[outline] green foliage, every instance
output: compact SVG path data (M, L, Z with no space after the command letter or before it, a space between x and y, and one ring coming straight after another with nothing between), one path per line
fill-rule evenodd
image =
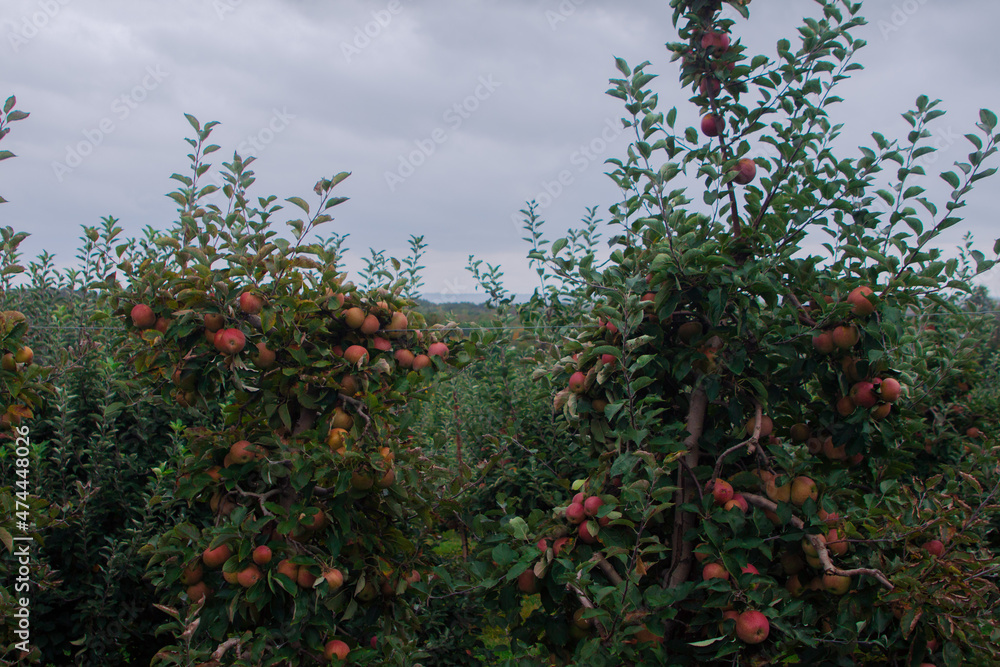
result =
M563 329L558 351L536 372L596 463L584 480L576 480L555 509L483 517L478 556L496 580L486 598L525 648L539 642L568 664L724 664L782 660L814 664L889 664L935 656L945 664L996 658L997 554L984 547L995 531L995 455L991 446L967 442L965 417L940 419L944 388L963 370L972 379L978 343L958 319L948 322L947 341L927 340L912 315L936 312L959 318L971 279L994 264L967 246L959 263L928 245L951 225L975 182L994 173L995 117L985 110L969 140L976 152L941 177L954 188L944 205L928 199L919 183L930 124L942 113L924 96L904 116L914 129L902 143L874 134L875 146L853 160L834 156L839 127L828 117L835 87L854 69L858 4L822 2L823 19L806 19L798 51L779 41L777 59L747 57L740 43L718 47L708 33L727 32L736 24L716 18L719 2L675 0L681 43L667 45L681 59L681 82L697 89L692 101L725 122L702 143L697 129L675 130L676 109L661 113L646 62L633 68L620 58L609 94L625 103L624 125L636 133L626 159L610 160L624 199L612 207L611 261L601 266L593 250L565 253L572 240L546 241L529 209L530 258L594 305ZM728 608L749 618L762 611L770 626L766 641L734 638ZM705 177L704 214L672 180L683 172ZM747 510L725 508L706 491L725 478L742 494ZM774 156L752 158L760 177L737 182L736 164L768 143ZM476 274L505 308L498 266ZM522 620L520 591L539 588L542 606ZM695 553L719 563L729 578L704 580ZM809 254L805 234L828 235L824 255ZM570 505L573 492L601 501L586 514ZM948 544L941 558L928 558L921 545L934 538ZM717 79L720 96L701 83ZM890 385L898 380L904 388L898 399ZM752 88L754 107L740 102ZM570 538L556 554L555 539ZM873 289L871 300L855 289ZM891 208L876 211L876 198Z

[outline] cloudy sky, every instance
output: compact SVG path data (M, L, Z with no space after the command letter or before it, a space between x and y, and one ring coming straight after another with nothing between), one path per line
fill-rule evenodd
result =
M537 199L552 237L578 222L588 205L605 212L617 195L602 161L622 155L627 135L619 131L620 103L605 95L617 55L634 64L649 59L663 109L678 105L680 126L695 125L699 114L680 87L664 43L674 39L667 0L170 0L4 0L0 28L3 74L0 95L14 94L30 118L15 124L2 146L19 156L0 163L0 193L11 202L0 207L0 224L33 233L23 247L30 258L47 249L63 266L73 262L81 225L96 225L103 216L114 215L131 235L148 225L165 228L174 217L171 172L188 173L185 114L220 122L211 139L224 148L214 156L217 164L237 151L258 156L256 194L309 197L317 179L345 170L354 174L337 189L352 200L338 208L328 231L350 233L351 269L371 246L402 257L410 234L423 235L427 244L424 296L437 300L474 290L465 266L469 255L503 267L510 290L529 293L536 285L516 218L526 199ZM933 176L970 152L964 133L972 131L981 106L1000 111L1000 78L995 32L1000 20L1000 4L993 0L866 0L862 70L839 90L846 102L834 108L835 120L845 123L840 156L853 158L875 128L895 138L909 129L899 116L922 93L944 101L934 140L944 149L926 164ZM739 21L733 32L753 53L774 56L776 39L794 36L799 18L819 6L808 0L757 0L750 22ZM973 194L963 222L941 245L954 247L969 230L988 257L1000 228L990 194L1000 183L993 179ZM1000 293L1000 273L984 278L994 294Z

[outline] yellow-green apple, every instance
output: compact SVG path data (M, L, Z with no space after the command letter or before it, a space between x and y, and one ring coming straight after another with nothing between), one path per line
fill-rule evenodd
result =
M22 364L29 365L33 362L34 355L33 350L29 347L23 346L18 349L14 355L15 362Z
M762 612L755 610L746 610L739 615L736 624L736 632L739 639L745 643L750 644L759 644L767 639L769 632L769 622L766 616Z
M811 478L803 476L798 476L792 480L790 499L792 503L800 507L805 503L808 498L814 501L818 499L818 489L816 484Z
M139 329L149 329L155 326L156 316L151 307L145 304L136 304L131 310L130 315L134 326Z
M345 323L352 329L360 329L365 322L367 315L361 308L353 307L346 310L343 315Z
M805 587L801 582L797 574L789 577L785 585L786 590L794 597L800 597L805 591Z
M760 438L764 438L772 434L773 430L773 422L771 418L765 415L762 415L759 436ZM756 417L751 417L747 422L745 426L745 431L748 436L752 435L756 426Z
M772 500L776 502L789 502L791 495L791 483L787 482L781 486L777 486L775 478L765 482L765 494Z
M12 372L17 369L17 363L15 357L13 353L5 353L2 357L2 361L0 361L4 370Z
M824 574L822 578L823 588L829 592L838 595L846 594L850 590L851 582L851 577L834 574Z

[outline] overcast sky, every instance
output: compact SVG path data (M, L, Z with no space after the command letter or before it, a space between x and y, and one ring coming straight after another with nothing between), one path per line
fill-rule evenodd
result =
M620 131L621 105L605 94L617 55L634 64L649 59L663 110L678 105L680 126L695 125L699 114L680 87L664 43L675 40L667 0L327 0L4 0L0 29L3 70L0 95L16 94L19 108L30 113L0 145L19 156L0 163L0 193L11 202L0 207L0 223L34 234L22 247L30 258L47 249L63 265L73 263L82 225L97 225L102 216L115 215L130 235L149 225L164 229L175 216L170 173L188 173L185 111L205 122L221 121L211 138L223 148L213 156L217 165L235 151L256 155L256 195L309 196L317 179L342 171L354 172L337 190L352 200L338 208L326 232L350 233L351 269L371 246L402 257L410 234L423 235L428 245L424 294L435 300L474 289L465 267L469 255L504 267L511 290L530 293L537 282L526 263L522 230L513 222L526 200L538 199L551 238L578 222L587 206L598 206L604 218L617 193L602 161L623 155L627 135ZM948 114L937 122L940 153L926 165L933 177L971 150L963 134L973 130L980 106L1000 111L1000 71L996 68L1000 4L994 0L867 0L864 11L870 25L856 34L870 42L859 59L866 66L839 90L846 102L833 108L835 121L846 123L839 156L854 157L873 129L898 138L909 128L899 117L921 93L941 99ZM774 57L777 38L794 38L799 18L819 6L808 0L759 0L751 5L751 21L738 21L733 33L750 51ZM963 222L941 245L954 247L969 230L988 257L1000 231L994 196L1000 180L992 179L973 194ZM1000 273L985 278L994 295L1000 293ZM552 185L565 170L570 176L558 193Z

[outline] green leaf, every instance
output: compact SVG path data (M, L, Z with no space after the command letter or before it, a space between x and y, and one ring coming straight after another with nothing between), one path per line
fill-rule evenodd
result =
M958 176L953 172L949 171L941 174L941 178L950 184L953 188L958 189L960 186L960 180Z
M294 204L300 208L307 214L309 214L309 204L299 197L294 196L284 200Z
M997 116L990 110L985 108L980 110L980 121L991 131L997 126Z

